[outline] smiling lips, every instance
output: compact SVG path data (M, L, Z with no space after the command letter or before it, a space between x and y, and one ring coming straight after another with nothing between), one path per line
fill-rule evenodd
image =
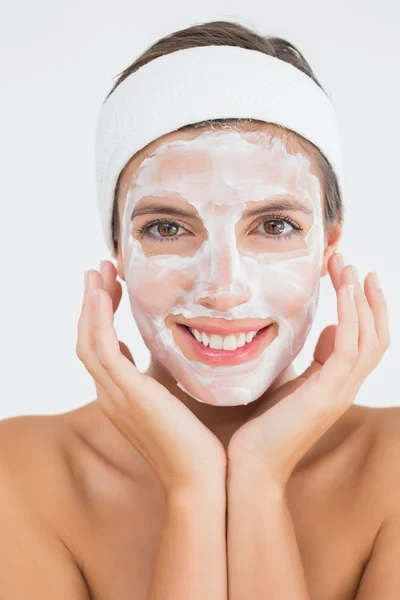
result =
M259 329L245 332L240 331L226 335L222 335L208 331L207 332L194 328L189 327L181 323L177 328L179 335L178 342L184 352L190 360L197 360L203 363L216 366L232 366L237 365L252 359L259 355L263 348L271 342L277 334L275 328L270 326L270 324Z

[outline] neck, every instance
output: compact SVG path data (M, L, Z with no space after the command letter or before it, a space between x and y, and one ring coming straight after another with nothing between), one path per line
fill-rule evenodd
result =
M185 405L220 441L226 449L230 439L236 430L244 424L244 423L259 406L263 402L267 400L269 394L276 389L285 383L293 379L296 375L292 364L282 371L269 388L264 393L260 398L246 405L230 406L215 406L200 402L190 396L178 387L174 378L156 361L152 360L146 373L163 385Z

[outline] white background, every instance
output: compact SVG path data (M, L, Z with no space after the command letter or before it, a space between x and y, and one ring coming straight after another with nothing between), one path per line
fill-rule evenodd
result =
M60 413L77 407L95 398L94 384L75 353L77 323L82 299L85 269L98 268L99 260L110 258L102 238L96 204L93 169L93 139L98 110L118 74L146 48L166 33L208 20L235 20L257 28L258 32L288 38L305 56L338 110L347 186L345 231L341 247L347 262L355 264L363 278L370 270L377 270L388 301L391 319L392 345L377 369L370 375L360 392L356 403L377 406L397 405L400 399L397 382L400 349L399 230L399 138L400 74L398 69L400 16L398 0L337 0L333 3L319 0L240 1L203 0L199 2L164 0L136 3L131 0L69 0L63 3L52 0L17 0L3 7L0 28L1 133L0 188L1 259L0 418L23 414ZM323 281L320 304L314 326L296 366L303 369L310 359L319 333L326 324L336 321L334 294L327 276ZM145 370L149 356L133 321L125 295L115 321L118 336L129 345L140 370Z

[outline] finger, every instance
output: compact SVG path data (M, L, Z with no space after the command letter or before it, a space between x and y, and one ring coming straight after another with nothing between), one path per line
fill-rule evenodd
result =
M358 279L358 273L356 268L352 265L346 265L342 270L340 274L340 285L339 287L344 284L355 284L355 283Z
M385 297L379 283L376 273L369 273L364 283L364 289L367 300L371 308L374 321L375 329L379 342L380 347L382 352L386 351L390 344L390 337L389 320L387 304Z
M143 392L142 387L143 384L142 375L125 355L121 352L121 348L113 324L113 316L111 299L104 289L96 289L97 304L94 314L94 333L96 349L96 356L101 366L114 383L120 388L138 392Z
M318 340L313 356L313 360L306 370L301 374L299 378L305 379L309 378L312 374L320 369L327 361L334 349L334 345L337 325L329 325L322 331Z
M334 346L336 334L336 330L337 326L332 324L325 327L322 331L319 338L315 348L313 357L315 361L322 365L326 362L334 350Z
M331 386L342 385L352 368L358 356L358 345L359 329L358 314L354 297L354 284L343 284L338 291L337 299L338 321L333 352L321 370L321 377L327 378L326 384Z
M358 314L359 324L359 358L361 363L375 363L376 356L378 348L378 338L376 332L373 314L363 289L359 281L356 281L355 286L355 302Z
M112 299L113 313L115 314L120 302L122 294L122 286L117 280L117 270L112 262L108 261L100 261L100 272L103 278L104 288L108 293ZM120 351L129 361L135 364L131 353L128 347L123 342L119 341Z
M330 258L328 262L328 270L334 287L337 292L340 285L340 275L344 265L343 257L341 253L334 253Z
M132 362L122 354L113 324L113 317L111 299L104 289L97 289L96 294L98 301L94 319L95 323L94 332L96 343L96 355L100 364L117 387L124 395L124 397L133 399L136 407L147 413L152 409L150 399L154 397L162 398L166 401L177 402L167 389L151 377L139 372Z
M111 392L119 396L118 390L114 388L114 384L107 374L102 368L96 357L96 342L94 334L94 316L92 296L92 290L96 283L99 283L99 277L97 272L92 270L87 272L87 279L81 313L78 322L78 335L76 347L76 352L78 357L82 362L89 373L93 378L95 382L96 390L99 385L103 389L107 387Z
M111 261L101 261L100 266L100 272L102 276L103 280L103 286L106 290L112 299L113 307L113 312L115 313L120 303L122 295L122 287L120 283L117 279L117 270L114 265Z
M339 290L337 307L338 311L338 324L336 330L334 349L333 353L337 353L345 363L352 363L358 354L359 319L355 302L354 284L343 284Z
M358 315L359 325L359 340L358 344L359 350L359 356L361 361L373 359L373 356L376 351L378 343L373 316L372 312L359 280L357 269L354 265L349 265L342 270L341 280L343 284L354 284L355 302Z
M99 279L94 276L92 271L88 271L86 274L85 286L81 312L78 322L78 328L77 351L78 357L82 359L80 354L84 354L86 355L89 349L93 349L94 341L92 334L93 321L92 310L91 290L95 286L95 282L99 283Z

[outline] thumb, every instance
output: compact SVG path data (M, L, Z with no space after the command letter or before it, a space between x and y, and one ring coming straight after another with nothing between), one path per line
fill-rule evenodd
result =
M329 325L323 329L317 342L313 357L313 361L300 377L303 378L308 378L316 371L318 371L327 360L334 350L334 344L337 325Z
M318 362L322 365L327 361L329 357L332 353L334 349L334 344L337 325L328 325L321 333L314 352L314 360Z

